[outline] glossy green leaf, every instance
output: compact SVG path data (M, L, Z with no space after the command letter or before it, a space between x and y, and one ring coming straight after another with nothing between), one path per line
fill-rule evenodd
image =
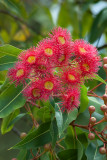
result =
M22 149L22 151L21 149L17 157L17 160L25 160L26 158L27 150Z
M18 121L24 116L27 114L25 113L20 113L22 114L18 114L8 125L9 128L11 125L13 125Z
M56 143L58 136L58 130L56 120L55 118L52 122L51 120L50 132L52 139L52 147L54 147Z
M107 21L107 8L105 8L101 10L95 18L92 25L89 36L89 41L92 43L98 39L104 31L106 29Z
M50 111L48 107L46 106L45 106L41 108L37 111L37 116L39 116L40 120L42 120L44 122L49 121L51 118Z
M78 151L78 160L81 160L83 155L83 147L80 141L77 139L77 145L78 149L77 147Z
M106 160L106 155L101 155L99 152L99 147L93 143L90 143L87 148L86 152L87 160Z
M67 128L72 121L76 119L78 112L78 111L75 107L75 109L67 113L68 112L64 112L63 115L63 131Z
M13 56L17 57L19 54L20 52L21 54L22 50L11 45L7 44L6 45L0 46L0 57L3 56L7 55L12 56Z
M95 76L91 79L94 79L101 82L105 84L107 84L99 75L93 75Z
M58 104L56 102L55 107L55 115L57 123L59 135L59 138L63 132L69 125L72 121L76 119L78 112L78 111L79 110L75 109L67 113L66 111L64 112L61 111Z
M51 105L55 108L55 102L53 97L51 96L50 95L49 100Z
M22 86L18 86L16 89L13 83L12 85L9 86L5 91L1 93L0 98L0 118L2 118L8 115L15 110L21 107L25 104L26 101L24 97L23 98L21 91L22 93Z
M17 110L15 111L6 117L2 120L1 129L1 133L4 134L8 132L13 128L13 124L8 125L10 124L8 123L12 123L10 122L19 114L19 110Z
M45 145L45 144L50 142L51 140L50 129L49 131L50 127L50 121L49 123L45 123L41 124L37 130L36 129L27 135L24 140L23 140L14 146L10 148L13 149L17 149L15 148L19 149L21 148L26 149L30 149L35 147L39 147Z
M58 104L56 102L55 107L55 115L57 123L59 135L60 136L63 131L63 118L62 111L60 109Z
M97 99L93 97L89 97L89 102L88 106L92 105L95 106L95 112L99 113L99 114L103 115L103 113L100 108L102 106L100 105L104 105L102 103L97 100Z
M4 57L0 57L0 71L7 70L12 67L13 67L15 62L17 61L16 57L12 56L2 56Z
M80 106L79 113L83 112L87 107L88 105L89 99L88 101L87 93L87 89L85 85L82 85L81 87L81 91L80 102Z
M78 154L77 149L67 149L69 150L65 150L58 153L58 158L59 156L60 160L77 160L78 159L78 155L76 154Z

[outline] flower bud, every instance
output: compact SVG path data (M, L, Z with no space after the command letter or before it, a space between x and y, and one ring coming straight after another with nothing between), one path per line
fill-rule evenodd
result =
M24 132L23 131L20 135L20 138L23 139L28 135Z
M104 57L103 60L104 64L107 64L107 57Z
M103 67L106 73L107 73L107 64L104 64Z
M45 144L44 147L44 149L46 152L49 151L51 146L49 145L51 144Z
M95 111L95 107L93 106L89 106L89 108L88 109L90 114L91 114Z
M105 105L103 105L99 108L105 113L107 110L107 106Z
M106 154L106 148L105 147L101 147L99 150L100 154Z
M90 134L89 132L88 137L90 140L94 140L95 138L95 134L91 133Z
M95 117L91 117L90 119L90 123L93 124L96 122L96 118Z
M107 94L104 94L103 97L104 103L107 104Z
M17 160L17 158L13 158L10 160Z

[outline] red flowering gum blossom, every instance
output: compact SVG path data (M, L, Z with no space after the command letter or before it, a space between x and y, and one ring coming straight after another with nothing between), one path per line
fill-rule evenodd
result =
M15 82L16 86L20 83L21 83L25 84L25 79L29 78L28 77L29 71L22 62L19 62L15 64L14 68L9 69L8 75L9 79L13 82Z
M68 43L70 40L71 42L71 38L70 31L69 33L66 29L62 29L61 27L57 27L52 30L52 34L49 34L49 35L57 44L64 45Z
M79 72L79 68L75 67L73 68L68 68L64 69L62 73L60 74L62 74L61 77L61 78L63 82L68 84L71 85L76 85L80 84L82 79L81 80L82 76L81 78L81 73Z
M84 58L80 61L79 65L80 65L81 74L84 78L84 76L90 77L90 78L94 76L94 74L98 72L99 68L100 65L101 67L100 57L99 56L95 56L91 57L88 55L89 56L84 56Z
M78 108L80 101L79 103L80 91L79 92L78 88L72 88L74 89L69 89L66 93L62 95L62 105L60 106L62 106L61 110L65 111L65 110L69 111L75 109L73 108Z
M37 51L39 52L39 59L40 63L43 62L48 63L46 64L50 65L51 68L52 64L54 64L56 51L54 47L54 45L53 40L52 40L48 38L43 40L42 40L37 47Z
M81 39L80 40L76 40L73 45L72 51L75 55L76 56L80 58L80 59L85 55L86 56L88 54L92 57L97 55L98 54L97 49L85 41Z
M49 76L48 76L45 78L44 78L42 82L43 86L42 90L43 92L43 96L45 97L43 97L46 101L48 99L50 95L57 94L58 90L60 90L60 81L58 81L58 77L51 75Z
M54 67L55 65L58 66L58 65L61 66L66 65L67 66L69 62L71 55L71 44L67 45L66 47L64 46L60 46L56 44L54 47L56 51L55 58L53 59L55 59L54 63Z
M27 87L23 92L24 96L29 100L33 101L39 99L41 99L42 95L42 82L40 80L36 80L36 81L30 84L31 85Z
M37 52L35 47L29 49L25 51L24 51L20 54L18 58L20 59L18 60L22 60L24 64L30 67L32 66L30 65L33 65L37 63L38 59L38 52Z

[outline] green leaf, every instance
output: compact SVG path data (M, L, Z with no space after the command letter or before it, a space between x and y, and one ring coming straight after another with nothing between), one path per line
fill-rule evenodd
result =
M78 160L81 160L83 155L83 147L80 141L77 139L77 143L78 153Z
M9 125L10 122L19 114L19 110L17 110L15 111L6 117L2 120L1 129L1 133L4 134L8 132L13 128L13 124Z
M49 100L50 104L55 108L55 102L53 97L51 96L50 95Z
M63 133L63 116L58 104L56 102L55 107L55 115L57 123L59 135L60 138L62 131Z
M105 9L101 10L95 18L92 25L89 37L89 41L92 43L98 39L99 38L106 28L107 24L107 8L103 8Z
M56 143L58 135L58 130L56 121L55 118L52 122L51 120L50 132L52 139L52 147L54 147Z
M76 119L78 112L78 111L79 110L75 109L67 113L66 111L64 112L61 111L58 104L56 102L55 107L55 115L57 123L59 135L59 138L63 132L69 125L72 121Z
M89 102L88 106L92 105L95 106L95 112L99 113L99 114L103 115L103 113L100 108L102 104L103 103L101 103L94 97L89 97Z
M93 75L95 76L91 79L94 79L101 82L105 84L107 84L99 75Z
M82 85L81 88L81 93L80 102L80 106L79 113L83 112L87 107L88 105L89 99L88 101L87 93L87 89L85 85Z
M77 150L78 149L67 149L69 150L65 150L58 153L58 158L59 156L60 160L77 160L78 158L77 153L78 155Z
M64 112L63 115L63 131L67 128L72 121L76 119L78 112L78 111L75 107L75 109L67 113L68 112Z
M19 153L17 157L17 160L25 160L27 152L27 150L22 149Z
M99 152L99 147L93 143L90 143L87 148L86 152L87 160L105 160L106 159L106 155L101 155ZM90 155L90 153L91 153L91 154Z
M16 57L12 56L9 56L5 55L7 56L0 57L0 71L7 70L12 67L13 67L15 62L17 61Z
M41 124L37 130L36 129L32 132L28 134L25 138L26 139L24 139L20 142L14 146L9 149L19 149L21 148L26 149L30 149L35 147L39 147L45 145L45 144L50 142L51 140L50 129L49 131L50 127L50 122L46 123Z
M18 114L8 125L8 127L9 127L14 124L18 121L24 116L27 114L25 113L20 113L22 114Z
M49 121L51 118L50 111L48 107L46 106L41 108L37 111L37 116L39 116L40 120L42 120L44 122Z
M9 85L9 79L7 77L4 82L0 87L0 95Z
M25 104L26 100L25 99L22 95L22 93L21 93L24 89L22 91L22 86L18 86L16 89L13 83L12 85L9 86L5 91L1 93L0 98L0 118L2 118L8 115L14 111L15 110L21 107ZM26 85L25 89L27 87Z
M3 56L7 55L12 56L13 56L17 57L19 54L20 53L24 50L22 50L20 49L8 44L1 46L0 47L0 57Z

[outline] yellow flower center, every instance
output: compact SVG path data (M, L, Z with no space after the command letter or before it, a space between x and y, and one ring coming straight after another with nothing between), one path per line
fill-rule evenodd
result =
M61 55L59 59L57 60L60 62L64 61L65 59L65 55Z
M63 36L59 36L58 39L59 43L64 44L65 44L65 38Z
M52 56L53 54L53 52L51 48L47 48L46 50L45 48L45 54L49 56Z
M71 98L71 102L72 104L75 98L73 95Z
M68 79L73 81L74 79L75 81L75 76L71 74L68 74Z
M46 70L46 67L43 65L39 65L39 67L38 68L42 70Z
M19 77L20 77L24 74L24 70L23 69L19 69L16 73L16 76Z
M53 84L51 81L46 81L44 85L45 89L50 90L52 90L54 85Z
M40 89L34 88L32 91L33 96L36 97L40 97Z
M85 49L80 47L80 49L79 47L80 52L85 53L87 51Z
M36 59L36 57L34 56L29 56L27 60L27 62L31 64L35 63Z
M84 67L86 71L90 71L88 70L90 69L88 64L83 64L83 68Z

